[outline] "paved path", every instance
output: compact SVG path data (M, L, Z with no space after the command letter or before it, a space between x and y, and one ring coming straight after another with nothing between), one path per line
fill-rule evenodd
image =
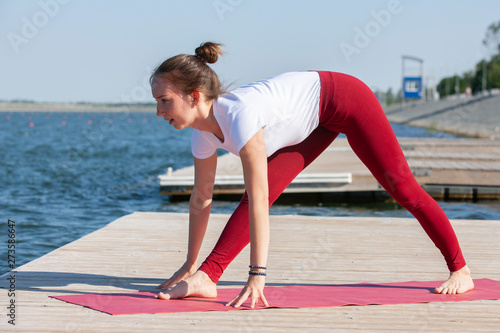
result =
M409 103L403 108L398 105L386 109L386 114L390 121L397 123L401 123L413 126L428 128L462 135L500 140L500 95L494 95L482 97L457 99L452 97L448 100L426 103Z

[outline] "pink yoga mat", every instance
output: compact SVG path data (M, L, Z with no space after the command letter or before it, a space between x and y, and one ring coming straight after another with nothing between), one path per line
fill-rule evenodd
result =
M433 289L444 281L418 281L374 284L368 283L337 285L319 285L272 287L265 287L265 294L271 308L335 307L348 305L393 304L403 304L437 302L450 302L480 300L495 300L500 299L500 282L489 279L475 279L475 289L464 294L450 295L435 294ZM113 315L158 313L217 311L225 311L238 310L237 308L223 306L240 292L242 288L231 288L227 289L218 289L218 297L213 299L191 297L178 300L160 300L154 298L155 293L147 292L94 294L54 296L50 297L70 303L86 307ZM239 308L242 309L250 309L250 299ZM263 309L260 302L256 309Z

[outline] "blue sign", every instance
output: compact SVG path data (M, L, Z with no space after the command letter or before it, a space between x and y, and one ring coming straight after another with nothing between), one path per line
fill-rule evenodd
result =
M403 96L405 99L408 98L421 98L422 96L422 78L420 77L405 77L403 80Z

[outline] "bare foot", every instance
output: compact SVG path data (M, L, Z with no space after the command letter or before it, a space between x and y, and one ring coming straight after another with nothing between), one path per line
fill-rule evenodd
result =
M213 298L217 297L216 285L209 277L205 272L201 271L197 271L196 273L182 281L178 283L173 287L169 289L164 293L160 292L160 293L154 297L165 300L184 298L190 296L200 297L207 298Z
M470 269L465 265L463 268L457 271L451 272L449 279L436 289L435 287L435 293L444 294L457 294L464 293L474 288L474 284L471 276Z

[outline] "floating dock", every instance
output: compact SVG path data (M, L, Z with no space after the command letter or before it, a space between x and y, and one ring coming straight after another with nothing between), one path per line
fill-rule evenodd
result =
M451 200L476 200L491 199L498 200L500 196L500 141L475 139L400 138L399 141L410 167L418 182L429 194L438 199ZM343 201L371 201L390 198L351 149L346 139L338 139L293 181L279 200L308 200L317 202L330 200ZM241 164L239 158L231 153L218 157L218 166L214 194L220 198L238 199L244 191ZM172 200L186 200L193 189L194 167L187 167L159 176L161 194L171 195Z
M331 307L327 308L275 309L248 311L147 314L114 316L50 298L51 295L152 291L182 265L186 257L188 215L176 213L135 213L123 217L98 230L2 276L0 282L2 288L9 288L8 276L15 275L16 303L15 326L8 324L9 319L5 314L9 301L7 291L3 291L0 300L3 315L0 321L0 332L201 332L344 332L348 331L393 332L497 332L500 326L500 300L483 301ZM271 243L268 264L267 286L283 286L297 284L337 284L398 282L418 280L445 280L448 274L444 260L415 220L397 218L321 217L287 215L289 216L271 216ZM500 265L498 259L500 248L500 221L470 220L451 220L475 279L488 278L500 281ZM219 288L240 288L246 282L249 251L247 246L226 271L219 282ZM200 256L200 261L210 252L229 216L213 214L211 218Z

